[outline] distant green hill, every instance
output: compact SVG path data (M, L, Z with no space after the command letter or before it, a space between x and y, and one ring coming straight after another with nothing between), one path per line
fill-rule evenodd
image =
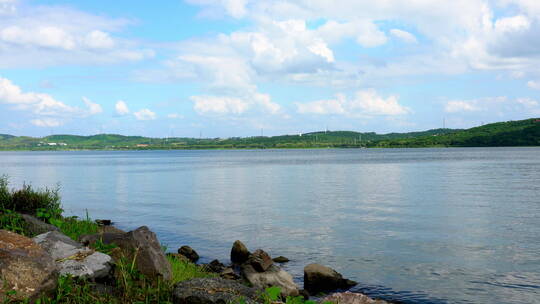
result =
M5 139L7 139L15 137L15 136L10 135L6 134L0 134L0 140Z
M441 135L423 136L413 138L381 141L376 144L380 147L419 147L432 146L465 147L504 146L540 146L540 119L535 118L525 120L494 123L465 130L461 130Z
M142 149L249 149L290 148L347 148L370 147L459 147L504 146L540 146L540 119L535 118L526 120L495 123L465 130L455 129L436 129L418 132L378 134L372 132L362 133L350 131L326 131L301 134L266 137L261 136L240 138L240 137L223 139L219 138L198 139L194 138L150 138L138 136L127 136L112 134L102 134L90 136L66 135L53 135L41 138L35 138L22 136L0 135L0 150L79 150L86 149L119 150Z

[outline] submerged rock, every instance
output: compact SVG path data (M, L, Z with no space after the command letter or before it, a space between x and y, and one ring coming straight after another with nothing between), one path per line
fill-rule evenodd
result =
M279 256L275 258L273 258L273 260L274 262L279 263L286 263L290 261L289 259L283 256Z
M97 252L74 241L65 235L56 231L52 231L34 237L33 240L52 256L58 266L61 275L68 274L80 278L90 279L92 280L105 278L109 276L112 268L112 259L110 256L100 252Z
M173 303L184 304L213 304L240 303L242 302L247 304L258 303L259 296L261 291L236 282L219 278L200 278L181 282L176 284L173 291Z
M246 246L240 241L238 240L236 241L235 241L231 250L231 255L230 253L231 258L231 262L235 264L241 264L247 261L250 255L250 253Z
M341 293L336 293L326 297L320 302L324 303L331 302L329 303L350 304L388 304L390 303L382 300L375 300L365 295L358 293L346 292Z
M293 278L290 274L275 265L271 265L266 271L262 272L257 271L251 264L247 263L241 266L242 274L249 283L258 288L264 289L270 287L275 286L280 287L281 291L281 295L284 297L291 296L298 296L299 294L298 286L294 283Z
M21 217L24 221L25 230L32 236L44 233L51 231L60 231L59 228L50 224L46 223L31 215L25 214L21 214Z
M110 226L112 225L112 221L109 219L96 219L95 221L98 225L103 226Z
M57 285L58 271L57 267L52 257L42 248L31 239L15 233L4 230L0 230L0 303L8 302L8 299L17 300L34 299L40 296L41 294L50 292L55 289Z
M178 253L186 257L192 262L194 263L198 261L199 260L199 256L197 252L189 246L182 246L182 247L178 249Z
M304 269L304 288L309 292L313 294L321 292L327 292L332 291L338 289L348 289L358 284L357 283L348 279L344 279L342 275L331 268L318 264L308 264Z

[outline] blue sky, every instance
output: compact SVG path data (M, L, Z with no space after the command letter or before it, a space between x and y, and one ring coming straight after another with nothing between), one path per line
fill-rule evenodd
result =
M118 133L128 135L157 136L221 137L258 135L263 128L265 135L291 134L324 129L387 132L401 132L441 127L444 118L447 127L464 128L497 121L540 117L540 2L533 0L420 0L413 1L315 0L167 0L156 2L118 0L110 1L0 0L0 133L26 135Z

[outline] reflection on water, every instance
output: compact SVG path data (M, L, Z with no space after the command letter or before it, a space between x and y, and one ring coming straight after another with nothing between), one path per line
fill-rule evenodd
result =
M540 303L540 148L494 148L486 149L305 150L297 151L177 151L113 152L0 152L0 173L10 174L13 187L26 181L38 186L53 186L59 181L62 187L63 202L68 213L82 215L86 208L92 217L113 219L121 228L130 229L145 224L158 233L161 241L173 250L183 244L190 244L207 260L215 258L226 260L233 240L242 239L251 249L266 248L271 254L288 256L292 260L286 267L301 284L303 266L312 262L327 264L362 284L356 289L375 296L410 303Z

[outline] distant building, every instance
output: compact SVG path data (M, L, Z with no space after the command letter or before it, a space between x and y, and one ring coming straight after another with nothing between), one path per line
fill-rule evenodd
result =
M50 146L57 146L58 144L54 142L50 142L52 143L46 143Z
M136 147L147 147L150 145L146 144L137 144Z

